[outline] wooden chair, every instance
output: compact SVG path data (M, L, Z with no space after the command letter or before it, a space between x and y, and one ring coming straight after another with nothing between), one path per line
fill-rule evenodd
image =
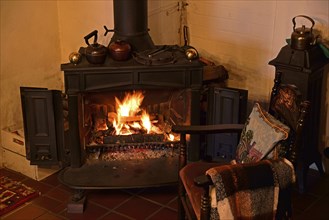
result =
M211 168L217 168L221 169L224 165L229 169L235 169L236 166L258 166L258 164L262 164L264 160L269 161L277 161L284 157L290 161L294 168L297 166L297 160L305 118L309 110L310 104L308 101L301 101L300 94L297 88L292 85L281 85L281 74L277 73L275 77L274 84L271 94L270 105L269 111L263 114L270 113L273 117L289 127L289 131L288 136L273 144L276 146L270 152L262 157L248 163L235 165L225 162L204 162L206 161L190 162L187 161L187 152L194 149L188 149L187 134L197 134L204 135L218 133L231 133L235 132L244 134L251 117L250 115L245 124L231 124L211 125L189 126L174 126L173 131L181 134L180 136L179 181L178 189L179 191L179 219L199 219L203 220L210 219L211 208L209 191L211 186L213 186L213 179L205 173ZM276 219L289 219L291 216L291 202L290 200L291 186L280 189L279 198L276 214ZM243 142L242 134L239 145ZM271 156L271 160L267 159Z

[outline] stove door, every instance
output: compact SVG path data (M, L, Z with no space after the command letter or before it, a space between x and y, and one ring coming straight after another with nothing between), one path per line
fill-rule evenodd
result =
M64 166L68 160L68 155L65 149L63 106L63 96L60 90L49 90L41 88L32 88L20 87L23 117L27 159L30 160L32 165L57 165Z

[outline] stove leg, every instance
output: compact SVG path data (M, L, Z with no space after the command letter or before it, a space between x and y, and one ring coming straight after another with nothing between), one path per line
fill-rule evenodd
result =
M67 212L70 213L83 213L84 211L84 207L86 199L85 191L80 189L76 189L78 190L75 190L68 204L67 208Z

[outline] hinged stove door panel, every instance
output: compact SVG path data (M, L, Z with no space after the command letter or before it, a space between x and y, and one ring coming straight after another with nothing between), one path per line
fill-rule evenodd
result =
M24 127L26 146L26 154L32 165L59 165L61 160L64 158L64 130L62 100L60 91L35 88L25 88L21 87L21 97Z
M207 124L222 124L241 123L245 122L246 109L248 92L245 90L230 88L210 87L208 97L208 105ZM239 135L235 133L228 133L224 134L212 134L207 136L207 156L211 156L214 161L219 160L225 159L229 161L235 158L236 147L238 143Z

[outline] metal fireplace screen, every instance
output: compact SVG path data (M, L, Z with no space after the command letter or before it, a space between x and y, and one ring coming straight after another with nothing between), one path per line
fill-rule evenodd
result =
M85 149L87 162L104 161L151 159L166 157L174 157L178 156L178 146L179 136L171 131L171 127L174 125L190 124L190 94L187 89L181 90L136 90L116 92L96 92L83 95L82 109L81 114L83 117L81 137Z

